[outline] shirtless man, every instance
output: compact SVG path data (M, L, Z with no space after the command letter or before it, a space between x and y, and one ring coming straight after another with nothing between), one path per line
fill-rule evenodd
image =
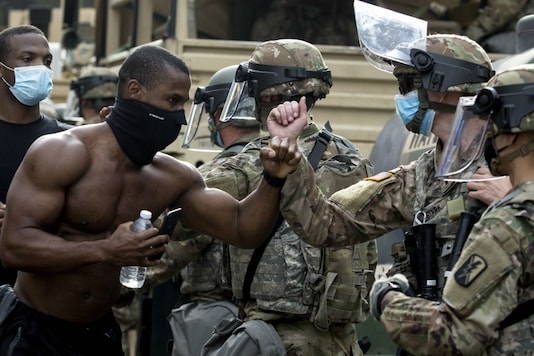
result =
M119 93L112 112L104 123L77 127L68 131L42 137L31 146L8 192L6 214L0 238L0 257L7 267L19 269L19 274L13 292L5 285L0 291L0 355L8 355L7 348L17 355L35 354L36 349L45 354L78 355L121 355L120 330L110 310L119 293L119 272L122 265L152 266L158 263L146 257L162 253L169 236L159 235L156 228L139 233L130 232L130 225L142 209L149 209L156 218L168 207L183 207L182 223L191 228L244 248L252 248L260 244L268 235L277 218L280 191L283 181L275 177L285 177L301 157L296 145L283 145L276 161L270 159L276 155L266 150L262 156L266 173L257 190L240 202L224 192L206 187L199 172L191 165L158 152L177 138L181 124L185 124L184 105L188 99L191 82L188 69L182 60L164 49L153 46L143 46L132 53L121 67L119 74ZM12 306L2 323L2 309Z

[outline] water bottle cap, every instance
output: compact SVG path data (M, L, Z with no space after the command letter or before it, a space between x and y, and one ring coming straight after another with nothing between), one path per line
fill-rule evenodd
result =
M140 213L140 217L144 218L145 219L151 219L152 217L152 212L148 210L141 210Z

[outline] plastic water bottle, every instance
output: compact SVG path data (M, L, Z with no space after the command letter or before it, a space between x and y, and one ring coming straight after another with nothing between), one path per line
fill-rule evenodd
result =
M131 288L141 288L144 284L146 272L146 267L140 266L122 266L120 273L120 283L126 287ZM141 210L139 218L135 220L131 227L132 231L136 232L140 232L152 228L151 217L152 219L152 213L147 210Z

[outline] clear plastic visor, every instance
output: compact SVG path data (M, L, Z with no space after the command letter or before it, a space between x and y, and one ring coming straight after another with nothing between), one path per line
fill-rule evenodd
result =
M209 116L205 111L205 103L203 102L193 104L190 111L187 121L187 129L184 135L182 146L184 148L196 151L207 152L220 152L222 148L214 144L211 139L211 133L208 122Z
M426 51L427 21L413 17L361 1L355 0L354 5L355 16L359 42L363 53L369 63L380 70L392 73L394 68L391 62L397 62L412 66L410 54L410 49L415 48Z
M473 106L476 96L460 97L453 122L450 130L449 135L436 171L436 177L444 180L465 182L472 180L466 171L469 166L479 158L486 140L488 125L488 120L486 116L478 115L473 112Z
M251 120L256 121L256 112L255 98L248 96L248 82L246 81L238 82L234 81L231 86L220 117L220 122L227 122L231 120Z
M82 123L84 120L80 113L80 101L75 91L76 90L70 90L68 93L64 111L63 115L63 119L67 122L72 123Z

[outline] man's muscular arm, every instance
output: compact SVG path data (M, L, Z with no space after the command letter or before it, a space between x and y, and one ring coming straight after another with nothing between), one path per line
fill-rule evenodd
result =
M7 197L10 207L7 211L0 241L0 257L6 266L28 272L50 272L65 271L95 263L107 263L117 265L151 265L157 263L146 260L140 244L147 243L145 251L149 251L150 247L167 242L166 236L153 237L159 231L155 229L136 234L130 231L130 222L123 223L110 235L107 231L91 233L85 233L73 230L67 239L67 229L58 230L64 210L66 194L70 186L76 183L79 178L86 173L90 165L90 158L83 144L67 132L65 133L43 136L32 145L14 178ZM160 252L164 249L162 247L152 249Z
M184 207L181 221L188 227L241 248L253 248L259 246L268 236L276 221L279 211L280 193L281 187L268 182L266 178L262 178L257 188L245 198L239 201L234 198L229 194L219 189L207 188L199 172L191 168L189 180L191 184L188 190L178 198L178 205ZM287 139L277 140L277 150L261 151L260 155L266 172L270 177L283 178L295 169L301 158L301 154L296 143Z

